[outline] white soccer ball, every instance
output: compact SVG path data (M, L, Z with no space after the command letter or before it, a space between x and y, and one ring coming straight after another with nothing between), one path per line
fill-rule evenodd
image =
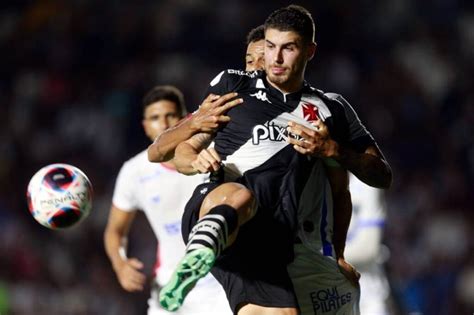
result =
M67 228L76 224L88 216L92 207L92 186L86 175L79 169L71 165L65 164L51 164L40 169L31 179L28 186L27 193L28 207L35 220L44 226L53 229Z

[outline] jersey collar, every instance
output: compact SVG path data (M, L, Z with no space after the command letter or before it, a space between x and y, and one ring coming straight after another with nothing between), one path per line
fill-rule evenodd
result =
M302 94L306 92L311 91L311 87L306 81L303 81L303 85L301 89L298 91L291 93L284 93L270 84L267 79L266 76L265 72L263 72L262 78L265 86L268 91L275 97L279 98L282 101L286 103L286 102L299 101L301 98Z

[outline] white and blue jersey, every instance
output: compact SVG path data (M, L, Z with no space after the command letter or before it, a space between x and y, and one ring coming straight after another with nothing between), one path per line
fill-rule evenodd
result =
M148 161L146 150L124 163L117 178L112 203L119 209L126 212L142 210L145 214L159 242L157 257L158 263L155 272L156 276L155 280L159 287L164 285L170 278L174 269L185 252L185 246L181 234L181 218L186 204L196 186L202 183L205 179L205 175L186 176L160 163L152 163ZM231 314L226 298L225 293L219 283L210 274L198 283L196 287L188 296L185 302L178 312L173 314L199 315L212 314L218 315L225 314ZM159 306L156 288L152 292L152 297L149 301L149 315L162 314L171 314Z

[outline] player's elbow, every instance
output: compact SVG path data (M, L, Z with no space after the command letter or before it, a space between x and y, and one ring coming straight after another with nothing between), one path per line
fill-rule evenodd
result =
M160 148L157 142L156 141L150 145L149 146L147 150L148 159L150 162L154 162L158 163L166 161L165 160L166 156L164 152L161 152Z
M393 176L392 171L390 167L387 162L382 160L377 166L374 166L370 172L369 178L366 180L360 179L365 183L375 188L382 189L388 189L392 186Z
M388 189L391 187L393 180L393 175L392 171L390 167L387 163L385 163L385 167L383 171L383 175L381 177L382 179L381 184L379 188L384 189Z

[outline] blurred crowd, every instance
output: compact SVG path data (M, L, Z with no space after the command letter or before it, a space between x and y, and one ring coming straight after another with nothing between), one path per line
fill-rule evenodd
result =
M245 35L252 28L262 23L271 11L289 3L281 1L164 0L160 1L23 0L1 2L0 7L0 250L0 314L145 314L147 293L127 294L119 286L103 249L102 238L116 175L123 161L145 148L148 142L141 129L141 96L155 84L174 84L183 91L190 111L197 107L210 80L224 68L244 68ZM307 80L322 90L341 93L348 99L377 140L393 168L394 184L387 193L388 213L384 241L388 248L386 267L392 290L393 314L471 314L474 310L474 241L471 236L474 229L474 58L474 3L466 0L411 0L351 1L295 1L311 10L316 22L317 55L307 70ZM28 212L25 197L28 180L40 167L55 162L66 162L82 168L94 185L94 209L89 218L78 226L64 231L49 231L33 221ZM157 243L148 228L133 229L131 251L145 260L150 276ZM148 226L142 218L135 225Z

